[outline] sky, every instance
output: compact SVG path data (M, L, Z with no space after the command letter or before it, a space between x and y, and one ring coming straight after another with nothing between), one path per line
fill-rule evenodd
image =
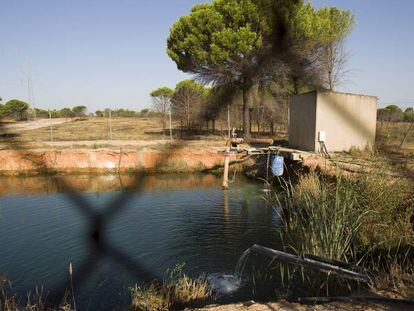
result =
M150 91L161 86L174 87L179 81L191 77L179 71L166 53L166 39L173 23L182 15L188 14L192 6L207 0L36 0L0 0L0 96L4 102L13 98L28 101L28 72L31 71L34 103L37 107L45 109L57 109L85 104L90 112L106 108L126 108L136 110L151 107ZM412 32L414 28L414 0L313 0L315 6L336 6L342 9L350 9L356 16L357 24L355 30L348 38L347 47L350 53L348 67L350 74L346 83L337 90L379 96L380 106L395 103L403 107L414 107L414 36Z

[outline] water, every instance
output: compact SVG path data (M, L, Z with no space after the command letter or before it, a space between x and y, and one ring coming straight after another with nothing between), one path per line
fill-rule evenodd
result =
M255 244L278 248L280 241L277 229L280 224L278 213L272 208L267 206L261 198L263 194L259 186L238 176L228 192L221 191L221 179L213 175L151 175L142 180L141 192L135 192L134 178L130 176L69 176L64 181L83 193L82 197L93 206L93 212L102 212L109 202L125 190L132 198L119 212L112 215L104 227L105 231L102 238L134 263L140 263L157 278L162 279L166 269L185 262L184 272L194 277L204 274L221 281L221 288L227 287L227 293L233 293L240 287L242 270L247 254L238 265L238 260L245 250ZM25 293L41 285L47 290L68 279L68 266L71 261L75 270L87 259L90 252L89 236L91 216L80 209L61 192L62 184L54 179L43 177L1 177L0 182L0 275L8 279L15 291L24 297ZM109 309L128 303L128 288L140 281L118 261L110 257L94 256L85 280L76 291L77 304L80 310Z
M251 251L251 249L249 248L241 255L237 263L234 274L235 278L241 279L243 276L244 269L249 255L250 255Z
M242 285L243 285L244 269L250 254L251 254L251 249L249 248L245 250L238 260L233 274L219 273L210 274L207 279L210 286L217 294L223 296L232 294L239 290Z

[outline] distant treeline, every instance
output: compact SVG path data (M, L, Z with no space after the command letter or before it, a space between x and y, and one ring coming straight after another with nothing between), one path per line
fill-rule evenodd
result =
M126 109L111 109L107 108L107 109L100 111L102 110L98 110L93 114L89 114L98 117L109 117L110 111L112 117L159 117L161 113L153 111L149 109L143 109L139 111L137 111Z
M236 129L242 132L243 126L243 95L241 91L236 88L231 86L223 87L207 87L193 80L185 80L178 83L173 90L165 86L154 90L150 93L153 103L153 109L159 113L162 118L162 123L163 129L166 129L170 112L172 119L179 122L182 129L186 129L188 133L192 133L204 130L215 132L217 124L227 124L229 118L231 127ZM273 86L268 86L257 89L254 104L249 110L249 132L254 127L256 133L269 133L274 134L274 132L287 130L288 108L288 96L276 96Z
M147 109L143 109L139 111L135 111L121 108L112 110L108 108L103 110L98 110L94 113L87 113L87 107L83 105L78 105L71 108L56 109L50 110L36 108L32 110L26 102L16 99L12 99L4 104L0 104L0 118L10 117L19 121L22 120L26 120L30 118L68 118L92 116L101 117L109 117L111 110L111 117L159 117L161 113Z
M410 122L414 122L414 108L410 107L403 110L399 107L396 105L388 105L388 106L384 108L378 109L378 112L377 117L378 121L390 123L393 122L404 122L402 121Z

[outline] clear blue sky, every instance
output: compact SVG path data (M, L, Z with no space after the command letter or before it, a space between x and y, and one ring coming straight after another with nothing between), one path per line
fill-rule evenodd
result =
M188 13L193 5L205 1L200 0L44 0L0 0L0 96L4 101L14 98L27 100L27 68L30 61L33 80L34 94L36 106L43 108L60 108L83 104L93 111L107 107L122 107L136 110L151 106L149 92L157 87L166 85L171 87L188 76L180 72L166 54L166 41L171 25L181 15ZM326 5L349 9L357 15L357 27L347 42L351 55L349 67L352 72L348 83L339 90L379 96L381 103L395 103L405 106L414 106L414 33L414 0L314 0L316 6Z

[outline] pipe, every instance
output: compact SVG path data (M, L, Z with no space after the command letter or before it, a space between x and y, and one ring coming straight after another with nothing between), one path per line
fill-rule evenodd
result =
M333 274L345 278L361 282L369 283L371 280L369 276L365 274L363 274L353 271L336 266L325 262L321 262L307 258L301 257L280 251L272 249L257 245L255 245L250 249L255 252L271 258L273 259L277 259L286 263L294 265L301 266L324 272L329 274Z

